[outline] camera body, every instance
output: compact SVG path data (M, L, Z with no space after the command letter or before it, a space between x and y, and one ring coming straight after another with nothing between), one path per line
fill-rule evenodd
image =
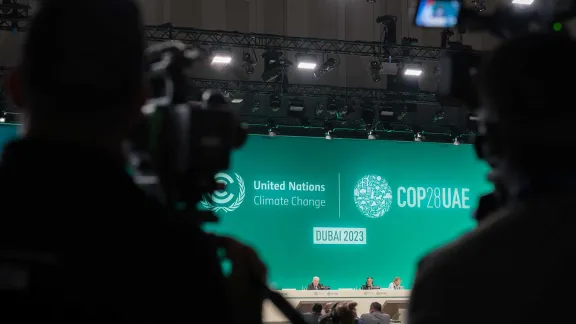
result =
M196 90L190 84L191 72L197 62L203 60L203 52L179 42L168 42L151 46L146 53L149 63L149 82L153 96L143 110L144 118L130 142L133 165L137 170L137 174L156 178L160 189L158 193L164 202L174 206L188 205L192 209L203 195L214 191L217 186L214 179L215 173L229 168L231 151L242 146L247 135L236 114L230 107L222 93L214 90L208 90L203 93L201 102L190 101Z
M453 33L451 28L457 28L461 31L488 32L502 39L507 39L535 32L544 33L567 33L566 29L557 29L562 22L576 16L576 2L572 1L565 6L558 5L554 7L551 2L545 1L536 3L529 7L518 8L511 4L498 7L492 14L486 14L477 8L466 8L462 0L419 0L414 17L414 24L419 27L428 28L440 28L444 29L443 37ZM440 99L447 98L473 109L479 105L479 99L475 84L475 80L482 61L482 56L476 52L463 50L447 49L441 58L439 67L440 75L438 86L438 95Z

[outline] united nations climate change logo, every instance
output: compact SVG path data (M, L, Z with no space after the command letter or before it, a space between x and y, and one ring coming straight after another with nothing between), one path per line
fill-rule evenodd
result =
M217 191L207 197L204 197L200 203L202 207L215 212L222 211L227 212L231 212L240 207L245 198L246 189L244 181L240 175L236 173L233 174L234 177L225 173L219 173L214 177L218 183L223 183L226 187L225 189ZM226 190L232 191L230 193Z
M354 201L356 206L365 217L372 218L378 218L383 216L389 211L392 204L392 189L386 180L380 176L374 175L368 175L361 178L358 182L354 190Z

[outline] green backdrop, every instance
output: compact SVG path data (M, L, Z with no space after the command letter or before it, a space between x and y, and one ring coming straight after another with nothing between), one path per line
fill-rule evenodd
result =
M319 276L324 284L336 288L358 288L371 275L377 285L387 286L395 276L401 276L406 289L411 287L417 261L427 251L454 238L473 226L472 214L479 197L492 188L485 180L487 167L475 157L471 146L429 143L356 140L327 140L319 138L305 138L252 136L241 150L234 154L232 170L220 176L220 180L229 184L226 191L215 195L216 201L207 200L203 207L217 209L221 222L208 229L235 236L256 247L270 269L270 281L280 288L299 288L311 282L313 276ZM315 228L328 228L318 234Z
M410 289L418 259L429 250L454 238L474 225L471 216L479 196L492 188L485 180L487 167L475 157L471 146L430 143L355 140L328 140L317 138L306 138L251 136L245 146L233 155L233 169L218 176L221 181L228 183L226 191L215 194L213 201L206 200L203 207L216 209L221 221L208 229L237 237L254 246L269 266L270 281L280 288L300 288L310 282L313 276L319 276L323 283L334 288L352 288L360 286L368 275L374 277L376 285L387 286L396 275L402 277L404 286ZM17 128L12 126L0 126L0 145L15 136Z
M3 148L4 144L14 138L17 134L18 129L16 126L9 124L0 124L0 154L3 150Z

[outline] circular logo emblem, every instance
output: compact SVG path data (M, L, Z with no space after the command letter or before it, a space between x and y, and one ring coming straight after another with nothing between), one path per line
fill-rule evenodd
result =
M231 212L240 207L245 198L245 192L246 190L244 181L240 175L234 172L234 177L225 173L218 173L215 177L216 181L225 185L225 189L217 191L210 195L205 196L200 203L202 207L215 212L222 211L227 212Z
M387 181L380 176L372 175L368 175L359 180L354 190L354 201L356 206L363 215L369 218L378 218L383 216L389 211L392 204L392 190Z

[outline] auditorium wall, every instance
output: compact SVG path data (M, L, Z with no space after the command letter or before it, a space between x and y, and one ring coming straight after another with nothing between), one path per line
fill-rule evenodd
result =
M472 213L480 195L490 190L491 186L485 181L487 167L475 157L471 145L455 146L450 144L359 140L326 140L322 138L306 138L251 136L244 147L233 154L232 169L218 175L218 180L227 183L227 189L215 194L201 203L201 208L214 209L220 218L219 224L207 226L208 230L231 235L253 245L262 256L269 268L271 281L278 288L300 288L310 282L313 276L320 276L322 282L334 288L357 288L371 275L377 285L386 286L396 276L402 277L404 286L410 289L418 259L428 251L454 238L473 227ZM4 143L17 136L16 126L1 125L0 130L0 152Z

